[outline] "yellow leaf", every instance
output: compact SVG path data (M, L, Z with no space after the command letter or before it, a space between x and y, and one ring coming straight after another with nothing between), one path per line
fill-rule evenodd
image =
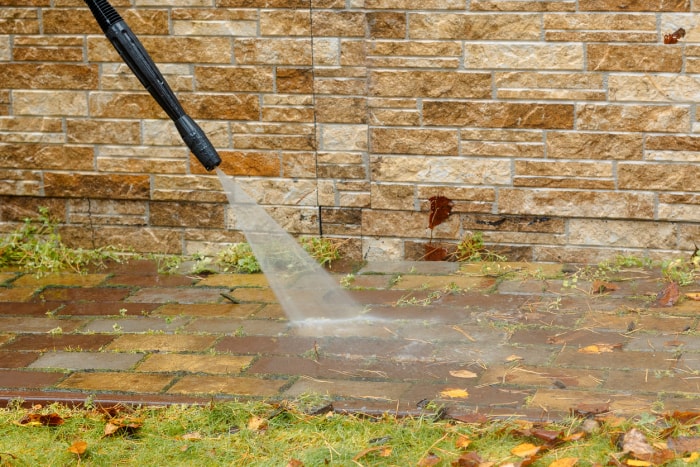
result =
M468 437L463 435L459 435L459 436L455 442L455 444L456 448L461 449L466 449L471 443L471 439Z
M202 438L201 433L197 431L193 432L187 433L182 436L183 441L184 440L201 440Z
M268 425L268 420L262 417L252 416L248 422L248 429L252 431L263 431L267 429Z
M685 294L686 297L692 300L699 301L700 299L700 292L690 292Z
M87 442L80 440L79 441L75 441L70 447L69 445L68 451L79 456L86 452L87 448Z
M453 398L466 398L468 397L468 393L466 390L462 389L446 389L442 391L441 390L440 394L442 397Z
M541 447L528 443L524 443L515 447L511 450L511 454L523 458L530 457L538 453Z
M688 457L684 457L680 459L686 463L696 462L696 461L700 460L700 454L697 452L692 452Z
M626 465L634 467L651 467L653 464L650 462L641 460L631 459L627 459L625 462Z
M594 344L579 349L578 352L582 353L595 354L613 352L616 348L620 348L622 346L619 344Z
M549 467L572 467L576 465L579 459L578 458L566 457L568 458L563 458L556 460L549 464Z
M104 431L104 435L107 436L111 435L117 432L121 427L122 426L118 425L108 422L105 426Z
M476 373L466 370L454 370L449 372L451 376L459 378L475 378L478 376Z

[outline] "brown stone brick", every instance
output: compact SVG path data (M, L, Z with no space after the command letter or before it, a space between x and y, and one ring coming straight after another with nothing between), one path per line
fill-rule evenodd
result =
M282 135L263 135L259 136L251 135L234 135L233 139L235 147L242 149L258 149L256 150L269 149L298 150L313 150L316 142L312 136Z
M684 151L693 152L700 151L700 137L683 135L650 135L646 137L645 144L645 148L648 152L650 150L669 151Z
M337 97L317 97L315 105L316 118L318 122L333 123L366 123L367 119L367 104L365 98Z
M493 184L508 184L511 180L511 167L509 161L492 158L468 158L469 171L464 170L466 159L450 156L432 156L428 158L412 156L370 156L370 168L372 172L372 180L380 182L410 182L478 185Z
M158 103L146 92L134 93L91 92L89 98L89 106L90 116L96 118L138 118L161 119L167 118L167 116Z
M640 219L649 219L653 217L654 209L654 196L650 193L628 193L622 192L557 190L545 191L522 189L501 189L499 197L499 211L506 213L531 214L544 216L621 218Z
M671 249L676 248L678 232L676 227L670 223L627 221L588 219L571 219L569 223L569 242L580 245L601 245L634 248L652 248Z
M262 36L308 36L311 31L311 22L308 7L307 9L291 10L264 10L260 12L260 32Z
M13 59L23 61L51 61L56 62L79 61L83 61L83 40L78 37L63 36L59 37L45 36L18 36L14 41Z
M568 177L579 177L612 178L613 174L613 167L611 162L568 162L546 161L515 161L515 176L522 176Z
M405 184L395 184L371 183L371 205L372 209L387 209L410 210L414 208L415 189L413 185Z
M46 173L44 177L45 191L47 196L66 197L78 197L125 199L148 199L150 192L150 181L148 175L124 175L116 174L104 175L100 174Z
M74 143L103 144L131 144L138 145L141 141L141 128L138 121L130 120L104 120L82 119L67 119L66 123L67 129L67 137L69 142Z
M370 74L370 96L403 97L409 96L438 98L439 97L484 98L489 97L491 93L491 78L489 73L473 73L434 71L377 71Z
M560 234L565 233L566 225L565 221L561 218L541 216L503 216L488 214L470 214L462 217L462 224L464 229L469 230L482 230L501 231L524 232L532 232L555 233Z
M224 209L222 205L207 204L199 203L179 203L159 202L150 204L150 224L156 226L198 226L204 228L223 228L224 224Z
M183 37L169 36L159 37L139 36L140 41L156 63L211 63L230 64L232 57L230 39L221 37ZM119 55L108 40L104 37L88 37L88 60L92 62L121 62Z
M56 386L65 389L78 389L84 391L117 391L147 393L155 393L159 392L167 386L171 381L173 377L170 375L156 375L137 373L117 372L89 373L77 372L72 374Z
M662 0L631 0L623 3L613 0L582 0L579 4L579 11L648 11L652 12L656 11L663 12L685 12L690 11L690 4L689 0L673 0L669 2Z
M63 8L51 8L43 12L44 34L103 34L94 18L87 9ZM161 35L168 33L168 14L167 10L147 9L128 9L115 4L116 9L136 35L140 37L144 35L155 34Z
M183 106L191 117L195 119L250 120L257 120L260 114L259 99L253 95L243 95L209 94L197 93L195 94L180 95L180 99Z
M399 39L403 39L406 34L406 14L398 12L371 12L367 14L367 21L369 29L369 36L373 39L386 39L390 38Z
M642 164L625 163L618 166L619 189L642 190L679 191L691 191L700 175L700 168L695 164L654 164L650 163Z
M65 222L66 213L65 200L52 198L21 196L0 196L0 221L5 222L22 222L26 219L37 220L39 213L39 208L44 207L48 209L48 213L51 218L59 222Z
M540 33L540 16L533 14L517 14L501 13L497 15L486 14L434 13L414 13L409 16L409 33L411 39L450 39L473 40L498 40L502 41L513 40L538 40Z
M546 149L548 158L577 159L631 160L641 160L643 153L643 136L639 134L609 134L574 132L548 132L546 136Z
M0 144L0 164L5 167L29 167L36 170L43 169L68 170L91 170L94 163L94 150L87 146L61 145L31 144L12 144L6 145Z
M573 105L563 104L488 103L426 101L423 108L425 125L473 126L491 128L536 128L573 129Z
M622 105L610 104L606 105L592 104L582 104L577 107L576 125L579 130L606 131L628 131L671 132L676 131L681 132L690 131L690 115L688 107L677 105Z
M235 8L303 8L308 8L308 0L221 0L218 5L222 7Z
M222 161L221 169L226 173L233 176L245 175L246 176L279 176L281 168L279 158L276 154L268 152L257 152L221 151L220 154Z
M46 63L7 63L2 64L3 86L7 88L30 89L94 89L97 85L98 67L94 65L86 65Z
M587 50L588 62L587 69L591 71L604 71L677 72L681 70L683 59L681 49L662 45L626 45L604 44L587 44Z
M317 11L312 12L312 35L315 37L364 37L366 25L365 20L365 14L361 12L347 11Z
M415 129L390 129L374 128L370 130L371 151L375 153L400 154L415 154L458 155L458 135L456 131L450 130Z
M171 228L133 227L106 226L101 224L98 228L86 229L84 225L76 227L62 228L60 232L65 243L70 247L96 248L109 246L122 248L126 251L143 252L157 252L167 254L182 254L182 240L180 232Z
M279 65L306 66L311 65L311 44L309 39L288 39L284 38L274 39L245 39L234 39L234 52L237 62L241 64Z
M287 93L302 93L307 94L313 92L313 74L311 68L278 68L276 74L276 82L278 92Z
M537 0L524 1L516 0L473 0L470 5L471 11L526 11L567 12L571 12L575 11L577 7L575 2L570 0L559 0L544 2Z
M195 66L194 70L194 74L197 85L197 89L204 91L231 92L271 92L273 89L273 74L271 68L262 66L258 67L232 67L218 66L214 67L208 66Z
M584 65L584 50L582 44L568 43L538 43L532 44L510 43L468 42L465 46L465 68L485 68L535 70L581 70Z
M40 28L40 23L38 17L38 10L26 8L10 8L4 7L0 15L0 34L39 34ZM21 4L15 6L20 6L24 7L29 5Z

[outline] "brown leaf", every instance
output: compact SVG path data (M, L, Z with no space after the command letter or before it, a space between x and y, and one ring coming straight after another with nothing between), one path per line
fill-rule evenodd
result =
M599 280L595 280L592 285L592 293L597 294L601 294L603 293L615 291L619 289L618 285L608 282Z
M446 259L449 254L446 248L430 243L424 245L424 253L423 260L428 261L442 261Z
M700 437L675 437L667 439L667 444L668 448L674 451L678 454L688 454L694 452L700 452Z
M79 456L85 453L87 449L87 442L82 440L78 440L80 441L76 441L68 447L68 451Z
M454 467L479 467L483 465L483 461L481 457L475 452L471 451L463 454L456 460L450 464Z
M446 220L450 216L453 205L453 203L449 198L439 195L437 196L429 197L430 205L429 223L428 225L429 229L432 229Z
M674 282L669 282L666 286L657 296L655 306L659 306L668 307L673 306L678 300L680 296L680 288L678 284Z
M129 434L134 432L141 428L143 420L131 417L123 417L121 418L113 418L106 423L104 430L104 436L108 436L119 433L124 433Z
M202 436L200 432L196 431L194 432L190 432L183 435L182 438L184 440L189 440L193 441L202 439Z
M119 425L113 424L109 422L105 425L104 432L104 436L109 436L114 434L121 428Z
M685 297L691 300L698 301L700 301L700 292L690 292L685 294Z
M609 403L598 403L594 404L588 403L582 403L575 406L572 410L574 416L585 418L609 412L610 411L610 407Z
M459 435L455 442L455 447L459 449L466 449L471 443L472 442L470 438L464 435Z
M32 425L51 426L59 426L64 424L64 419L56 413L46 414L31 413L26 415L21 419L20 418L19 424L25 425L26 424Z
M530 435L534 437L548 443L552 443L560 439L561 439L562 433L561 431L548 430L535 428L530 431Z
M645 435L634 427L624 434L621 445L622 445L623 453L629 453L638 458L641 456L650 455L654 453L653 447L648 443Z
M693 423L691 424L696 424L700 422L700 412L690 411L675 411L669 416L666 418L671 418L681 423L686 424Z
M440 457L431 452L424 457L424 458L419 461L417 465L420 467L426 467L433 466L437 464L441 461Z
M573 467L577 464L579 459L571 457L566 457L568 458L561 458L556 460L549 464L549 467Z
M304 467L304 463L296 459L291 459L286 466L287 467Z
M356 455L352 460L357 461L362 458L369 454L374 453L381 457L388 457L391 455L393 448L390 446L376 446L367 448L362 451Z

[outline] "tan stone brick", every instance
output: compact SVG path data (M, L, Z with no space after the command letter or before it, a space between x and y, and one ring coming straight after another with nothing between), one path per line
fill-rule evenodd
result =
M643 164L625 163L621 163L618 167L619 189L626 189L656 190L667 191L689 191L695 184L698 176L700 176L700 167L694 164L655 164L649 163Z
M232 176L279 176L281 169L281 163L278 155L274 153L258 151L221 151L222 164L220 167L224 172Z
M363 235L370 236L379 236L407 238L413 237L426 238L430 236L430 232L428 228L428 212L404 211L395 211L375 210L364 212L362 218L362 227ZM433 231L433 238L448 238L452 239L457 238L460 228L459 216L450 216L447 220L438 226Z
M150 225L157 226L197 226L201 228L223 228L224 224L224 207L220 205L200 203L182 203L158 202L156 203L151 203L149 213Z
M94 163L94 150L86 146L37 144L9 144L0 146L0 164L4 167L30 167L34 169L81 170L91 170Z
M185 371L192 373L221 374L238 374L253 361L253 357L247 356L219 355L210 355L152 354L145 361L138 365L137 370L143 372L172 372L170 373Z
M182 242L181 233L177 230L162 228L155 228L140 226L133 227L119 226L110 226L102 225L94 229L86 229L84 225L74 227L64 227L60 229L63 240L71 247L89 248L112 247L121 248L125 251L131 251L145 253L153 252L167 254L182 254Z
M552 42L558 41L561 42L626 42L624 43L640 42L647 43L656 41L658 36L656 32L631 32L627 31L603 32L573 31L545 31L545 41Z
M370 195L372 209L405 210L410 210L414 209L415 197L415 188L413 185L403 184L372 183Z
M311 65L311 43L309 39L289 39L285 38L275 39L234 39L234 52L237 63L244 64L279 65Z
M67 141L71 143L88 144L139 144L141 141L141 129L138 121L130 120L104 120L82 119L75 119L69 118L66 122Z
M506 213L539 215L546 216L648 219L653 218L654 208L654 196L650 193L628 193L622 192L558 190L544 190L514 189L504 188L499 191L499 211Z
M208 66L195 66L194 70L194 74L198 90L207 91L228 92L271 92L273 89L273 74L271 68L262 66L258 67L234 67L218 66L214 67Z
M457 155L459 150L458 132L454 130L410 129L394 129L372 128L370 132L370 148L373 153L398 154L445 155Z
M601 21L601 15L590 13L575 13L555 14L544 14L544 29L573 30L577 29L590 31L597 30L608 31L618 33L625 30L643 31L644 30L656 32L656 19L655 15L649 14L643 14L613 13L605 15L605 21Z
M460 150L462 155L477 156L488 156L530 158L540 158L544 157L544 148L541 143L521 142L483 141L462 141L460 145Z
M143 201L115 200L98 200L70 199L68 202L68 219L71 223L84 224L134 225L147 225L147 203Z
M197 37L167 36L159 37L139 36L140 41L156 63L166 62L177 63L211 63L230 64L232 60L231 39L224 37L213 37L209 36ZM120 57L109 41L104 37L88 37L88 60L92 62L121 62Z
M46 173L43 178L46 196L67 197L78 197L124 199L148 199L150 191L149 175L130 175L112 174L108 175L96 174L61 173Z
M294 135L262 135L258 136L252 135L238 135L234 134L233 139L234 146L241 149L250 149L259 150L270 149L293 150L313 150L315 145L313 137L304 135L300 136Z
M576 44L563 44L553 43L549 44L533 43L524 44L510 43L466 43L465 48L465 67L470 68L522 69L527 70L581 70L584 65L583 61L584 51L582 45Z
M14 115L28 115L49 116L53 115L62 116L82 116L88 114L88 99L86 91L53 91L36 90L32 91L13 91L12 95L13 109Z
M355 125L347 124L341 125L323 124L320 129L323 143L319 149L334 151L360 151L367 150L368 144L367 125Z
M401 39L405 37L406 33L406 14L397 12L369 12L367 15L367 21L369 29L369 34L370 38L375 39L379 38L384 39L392 38Z
M691 152L700 151L700 136L674 135L647 135L645 142L645 149L648 151L652 150L667 151L684 151Z
M495 189L491 188L479 188L452 186L443 186L439 187L418 185L417 190L417 198L421 199L421 209L429 210L429 203L428 199L433 196L445 196L454 202L453 212L491 212L493 204L496 198Z
M159 392L163 389L172 381L173 377L169 375L150 375L121 372L113 372L91 373L76 372L72 374L56 386L65 389L77 389L85 391L117 391L147 393L155 393Z
M170 388L168 389L168 393L188 394L223 394L257 396L270 397L278 395L281 388L287 384L287 380L268 380L246 377L210 376L185 376Z
M611 178L613 175L613 166L611 162L571 162L549 161L527 161L515 160L515 176L521 176L525 175L534 176L557 177L582 177Z
M218 19L210 18L199 18L197 19L173 20L173 34L181 36L234 36L238 37L247 36L255 36L257 32L257 23L254 19L246 20Z
M648 73L643 76L635 75L611 75L608 82L609 90L609 100L614 101L634 101L681 102L685 101L694 102L700 99L700 80L691 76L653 76Z
M673 0L669 2L661 0L637 0L627 3L620 3L613 0L583 0L579 2L579 11L637 11L641 12L650 11L650 12L657 11L668 12L675 11L680 12L685 11L689 11L690 0Z
M547 156L551 158L574 159L641 160L643 153L643 136L638 134L608 134L573 132L548 132L546 136L546 144Z
M40 30L40 23L38 17L38 10L26 8L12 8L4 7L0 15L0 34L39 34ZM23 4L20 6L28 6Z
M118 337L107 346L105 350L112 351L123 351L146 350L165 352L190 352L203 351L209 348L216 340L216 336L192 335L187 335L183 334L174 336L162 334L151 335L147 334L126 334Z
M566 232L567 225L564 219L539 216L507 216L487 214L471 214L471 213L462 217L462 226L464 230L525 232L533 232L563 234Z
M303 93L307 94L313 92L313 74L311 68L277 68L276 78L277 90L282 93Z
M437 97L485 98L491 95L491 74L485 73L430 71L379 71L370 73L370 96L405 97L410 96L439 98Z
M577 116L576 125L579 130L588 131L617 131L686 132L690 130L690 114L688 108L680 105L618 105L582 104L577 107Z
M427 182L449 184L459 184L480 185L493 184L498 185L509 184L511 180L511 169L510 162L506 160L483 158L466 158L433 156L429 157L403 156L372 156L370 162L373 180L380 182Z
M316 118L318 122L337 123L367 123L367 104L365 98L337 97L317 97L315 104Z
M515 176L513 180L513 187L520 187L547 188L559 188L594 189L598 190L603 189L611 190L615 189L615 181L612 179L594 179L575 177L559 177L555 176L549 177L525 176Z
M257 120L260 114L259 99L253 95L204 94L204 93L181 95L180 98L183 106L191 117L195 119L215 119L238 120Z
M300 178L316 178L316 159L313 152L281 152L281 166L282 172L285 177Z
M271 122L304 122L308 123L314 121L314 110L310 108L287 108L271 107L273 108L263 107L262 112L262 121Z
M264 36L309 36L311 29L309 10L269 10L260 12L260 33Z
M424 125L474 126L489 128L530 128L573 129L573 106L566 104L554 104L498 103L425 101L423 109L424 119Z
M497 40L501 41L514 40L522 41L527 40L538 40L540 33L540 16L533 14L519 14L501 13L497 15L474 13L470 14L450 13L414 13L409 15L409 34L411 39L450 39L473 40Z
M67 37L63 36L59 37L43 36L18 36L13 43L14 49L13 54L14 60L25 61L47 61L58 62L79 61L83 61L83 42L81 38L77 37Z
M319 11L317 10L312 12L312 31L313 37L364 37L366 25L364 13L360 12L346 11Z
M418 4L411 0L364 0L364 7L370 9L388 9L411 10L420 10L424 9L439 10L461 10L465 9L464 3L459 0L425 0Z
M380 126L418 126L420 123L420 113L416 110L381 109L371 109L369 118L372 124Z
M89 98L89 111L91 117L100 118L167 118L167 114L162 109L158 103L146 92L137 93L91 92Z
M583 245L596 245L617 246L631 248L657 248L670 249L676 247L678 231L676 226L670 223L645 222L589 219L570 219L569 224L569 243Z
M51 8L43 12L44 34L93 34L102 33L97 23L88 10L69 8ZM129 9L122 7L116 7L125 21L138 36L158 34L168 34L168 11L163 9Z
M430 57L434 56L451 57L459 57L462 53L461 43L457 41L448 41L444 40L434 41L423 41L404 40L400 41L369 41L367 55L386 56L409 56Z
M591 71L637 71L680 72L682 65L682 54L681 49L662 45L627 45L605 44L587 44L588 63L586 68Z

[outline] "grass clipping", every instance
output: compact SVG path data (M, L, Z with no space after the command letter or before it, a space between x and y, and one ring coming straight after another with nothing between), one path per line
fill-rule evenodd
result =
M0 410L0 425L4 429L0 441L0 459L3 465L250 465L258 466L379 465L525 466L624 465L691 465L697 459L700 442L697 433L698 414L684 412L665 416L641 416L634 420L622 419L610 415L576 416L559 423L536 423L520 420L489 420L483 416L437 419L434 414L416 417L338 415L329 404L311 411L297 403L227 402L203 406L131 407L124 406L69 408L57 404L22 408L19 403Z

